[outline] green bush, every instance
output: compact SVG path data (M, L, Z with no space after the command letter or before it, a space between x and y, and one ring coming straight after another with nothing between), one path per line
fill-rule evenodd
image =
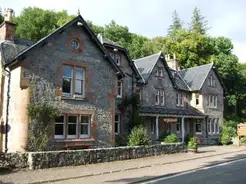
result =
M240 142L245 144L246 142L246 137L241 137L240 140Z
M179 142L179 140L177 136L175 135L177 134L171 134L167 136L164 140L165 143L175 143Z
M196 137L191 137L189 141L188 142L188 148L192 149L196 149L199 141L198 141Z
M144 127L140 125L141 126L137 126L133 128L128 138L129 142L128 140L128 145L131 146L132 146L149 145L150 143L150 137L147 133L147 131Z
M162 132L159 137L159 141L163 141L167 136L171 134L172 133L166 132Z
M224 145L227 145L232 143L232 138L236 136L236 129L232 127L223 126L220 141L221 139L221 143Z

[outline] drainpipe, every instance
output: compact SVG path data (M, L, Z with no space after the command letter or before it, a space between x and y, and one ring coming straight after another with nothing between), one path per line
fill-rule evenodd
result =
M8 121L9 111L9 107L10 91L10 87L11 75L10 71L8 71L5 67L4 69L8 74L9 78L8 76L8 82L7 93L7 97L6 112L6 116L5 131L5 153L7 153L8 149L8 144L7 146L8 140Z

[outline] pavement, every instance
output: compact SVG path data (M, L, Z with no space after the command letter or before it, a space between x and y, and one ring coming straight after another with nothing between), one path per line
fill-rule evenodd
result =
M178 174L187 171L200 169L205 167L246 157L246 147L242 146L241 147L233 146L212 146L208 147L202 147L198 149L199 153L195 154L187 153L166 155L123 161L105 163L71 167L67 167L28 171L13 171L0 173L0 183L16 184L19 183L23 184L30 183L39 183L70 184L103 183L114 183L112 184L124 183L145 182L156 178Z

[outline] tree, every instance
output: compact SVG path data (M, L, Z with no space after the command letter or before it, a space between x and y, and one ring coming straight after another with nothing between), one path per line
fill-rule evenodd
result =
M206 34L206 32L208 29L208 21L204 19L206 18L200 14L202 13L200 11L196 6L193 11L193 15L191 19L190 28L191 31L197 32L202 34Z
M176 10L173 12L172 19L172 23L173 21L172 25L169 26L168 31L168 36L171 36L169 37L174 38L178 30L182 29L182 24L178 14Z
M104 33L104 27L93 24L92 21L86 20L88 21L86 21L88 25L92 30L95 34L96 35L100 33Z
M74 17L76 16L72 15L68 15L66 10L65 12L65 10L58 12L56 12L52 10L45 10L35 7L27 7L29 8L24 8L19 16L14 19L14 22L17 23L16 36L22 38L32 40L38 40L46 36L57 28L59 27L70 20Z

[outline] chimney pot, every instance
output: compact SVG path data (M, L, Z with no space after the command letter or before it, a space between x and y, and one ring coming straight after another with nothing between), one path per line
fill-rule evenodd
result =
M9 8L5 11L4 19L5 21L12 22L13 13L13 9Z

